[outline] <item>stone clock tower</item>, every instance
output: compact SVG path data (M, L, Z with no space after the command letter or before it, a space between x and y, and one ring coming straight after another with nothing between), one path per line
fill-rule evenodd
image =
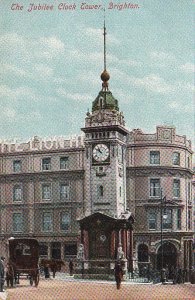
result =
M101 75L102 85L102 89L92 104L92 113L88 112L85 121L85 127L81 129L85 132L85 164L86 168L85 185L86 190L85 205L85 214L87 215L99 212L106 214L112 217L118 218L126 209L126 166L125 162L126 146L126 136L128 132L123 125L125 125L123 113L119 111L118 102L113 96L111 92L108 88L108 80L111 78L105 68Z
M83 255L78 257L82 262L87 261L84 271L85 276L92 276L89 274L99 274L99 277L103 273L108 275L113 273L113 265L118 258L123 259L124 270L127 270L127 264L130 269L132 264L133 226L134 218L130 212L126 210L126 147L128 130L126 129L123 114L119 111L118 102L114 97L108 87L108 83L110 76L106 69L106 62L105 39L106 32L104 23L104 70L101 75L102 84L102 88L98 95L92 104L92 111L87 113L85 120L85 127L81 129L85 134L85 153L84 157L85 173L85 197L84 216L79 220L81 232L81 247Z

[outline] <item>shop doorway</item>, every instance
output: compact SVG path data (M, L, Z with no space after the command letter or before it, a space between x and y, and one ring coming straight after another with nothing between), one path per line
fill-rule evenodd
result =
M168 268L169 272L169 274L171 274L173 269L177 267L177 250L175 246L170 242L165 242L162 247L161 245L158 250L157 257L157 269L160 270L161 270L162 266L164 268ZM163 259L162 257L163 255Z

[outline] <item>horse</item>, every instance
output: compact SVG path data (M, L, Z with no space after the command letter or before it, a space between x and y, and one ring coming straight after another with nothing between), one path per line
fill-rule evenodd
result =
M53 278L55 278L55 276L56 272L61 270L62 265L66 265L65 264L62 260L58 259L41 259L39 264L41 269L44 269L45 267L49 267L51 271L53 274Z

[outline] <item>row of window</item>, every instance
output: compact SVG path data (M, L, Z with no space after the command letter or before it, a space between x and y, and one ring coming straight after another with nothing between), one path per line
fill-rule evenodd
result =
M160 151L150 151L150 164L153 165L160 165ZM69 157L60 157L59 164L59 168L62 170L68 169L69 167ZM51 170L51 157L47 157L42 159L42 170L45 171ZM22 171L22 161L20 160L14 160L13 163L13 170L16 174L17 173ZM175 165L179 166L180 164L180 153L178 152L174 152L172 156L172 164ZM188 157L187 166L189 169L190 167L190 157Z
M70 198L70 188L69 183L64 183L60 184L59 196L61 201L68 201ZM52 190L51 183L47 183L49 184L42 184L42 200L51 200L52 196ZM22 192L22 185L18 184L13 187L13 201L22 201L23 197Z
M160 165L160 151L150 151L150 164L153 165ZM178 166L180 166L180 153L178 152L173 152L172 157L172 164ZM187 167L190 168L190 157L188 157L187 160Z
M42 228L41 228L43 232L52 232L53 230L53 213L51 212L44 212L42 215ZM13 223L12 224L13 232L23 232L24 228L24 223L23 214L20 212L16 213L13 213L13 220L12 218ZM62 231L68 231L70 228L71 218L70 214L66 212L62 212L60 215L60 224L59 224L61 232Z
M170 230L173 229L173 209L167 208L166 207L163 211L162 216L162 229L166 230ZM156 230L157 228L157 217L158 215L156 211L155 210L151 210L148 214L148 228L151 230ZM181 209L177 209L177 213L176 228L179 230L181 230ZM192 228L192 211L190 210L188 210L188 229L191 230Z
M60 157L59 162L59 168L62 170L69 169L69 157ZM45 171L51 170L51 158L49 157L47 157L42 159L42 170ZM22 161L20 160L14 160L13 163L13 172L16 173L22 172Z
M64 249L64 257L75 256L77 255L77 244L73 242L69 242L71 243L65 243L63 247ZM50 246L51 250L51 254L52 258L59 259L63 258L62 257L61 254L62 249L61 244L60 242L52 242ZM46 243L39 243L39 255L42 256L47 256L48 258L49 252L49 245Z
M159 177L154 179L150 179L150 197L161 197L161 188L160 181ZM69 183L61 183L59 187L59 197L61 201L68 201L70 198L70 187ZM46 184L42 184L42 200L51 200L52 198L52 188L51 183L44 183ZM23 198L22 193L22 184L18 184L13 187L13 201L22 201ZM180 179L173 179L173 183L172 187L173 197L175 198L179 198L180 196ZM104 187L105 186L101 185L97 187L97 197L103 197L104 195ZM191 184L189 181L188 186L188 200L191 200ZM123 188L119 187L119 194L121 198L122 193L122 189Z
M153 197L161 197L161 190L160 179L158 178L154 179L150 179L150 196ZM180 196L180 179L173 179L172 191L174 199L175 198L179 198ZM192 183L188 182L188 200L192 199L191 198L191 184Z

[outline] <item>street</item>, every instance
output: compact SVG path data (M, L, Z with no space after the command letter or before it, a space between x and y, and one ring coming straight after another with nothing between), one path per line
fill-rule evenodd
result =
M195 299L195 286L191 284L172 285L172 284L163 285L159 284L136 284L123 282L120 290L116 289L115 282L97 281L89 281L75 280L70 278L65 280L58 277L55 279L47 279L41 278L38 287L31 287L28 281L23 279L17 287L6 289L7 300L128 300L126 299L135 300L150 300L154 299L163 300Z

